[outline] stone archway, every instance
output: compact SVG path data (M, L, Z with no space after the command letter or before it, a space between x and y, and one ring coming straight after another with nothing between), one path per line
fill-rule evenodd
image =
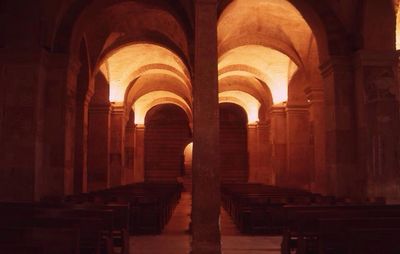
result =
M185 112L178 106L171 104L164 104L153 107L146 115L145 123L144 146L144 180L147 182L152 182L156 181L163 182L176 182L178 177L182 177L184 169L184 159L182 155L182 149L188 142L191 138L191 135L188 118Z
M235 182L244 183L248 181L249 173L248 143L247 136L247 122L248 122L246 113L242 107L232 103L220 103L220 159L221 181L223 182Z

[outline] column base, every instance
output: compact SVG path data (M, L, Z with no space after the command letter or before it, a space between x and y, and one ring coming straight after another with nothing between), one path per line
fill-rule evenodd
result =
M190 253L191 254L221 254L221 248L220 244L216 243L202 242L199 243L198 240L194 245L192 242L192 249Z

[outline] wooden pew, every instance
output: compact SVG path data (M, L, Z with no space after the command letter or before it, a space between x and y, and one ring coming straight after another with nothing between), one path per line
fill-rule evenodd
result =
M385 218L367 217L366 218L326 219L322 219L318 221L318 233L316 237L318 241L318 253L322 254L335 253L342 253L340 252L361 254L362 253L400 253L399 239L400 235L400 217L389 217ZM308 253L311 252L302 249L298 253Z
M1 253L10 251L10 253L26 252L31 251L34 253L48 253L71 254L85 253L80 250L80 236L78 228L72 226L66 227L62 226L58 227L54 226L32 225L33 226L26 225L22 227L20 225L16 226L11 226L7 227L3 226L0 227L0 246L5 247L1 249Z
M79 202L110 203L121 203L129 205L129 220L130 226L128 231L132 234L157 234L161 233L163 228L170 218L174 209L180 198L180 194L182 190L182 184L176 184L166 183L154 184L143 183L141 184L136 184L121 186L115 188L93 192L83 195L85 197L67 197L66 202Z
M179 200L182 188L181 184L166 184L138 184L118 187L113 189L70 196L61 199L47 199L43 202L21 203L6 202L0 203L0 232L6 234L8 228L13 228L17 231L24 232L28 230L56 230L60 228L64 230L70 230L78 240L77 253L86 254L107 254L118 253L129 254L129 230L133 233L160 233L172 214L172 212ZM46 248L49 242L36 242L26 237L24 242L19 241L22 247L14 250L18 252L44 253L50 248ZM58 245L69 254L75 251L69 250L70 241L64 240L65 245ZM3 246L9 249L16 245L17 241L0 242ZM53 241L65 237L55 232Z
M320 238L320 232L325 233L331 232L332 234L336 234L341 231L334 227L334 224L329 225L327 224L330 220L337 221L337 225L342 225L342 228L347 225L352 225L361 227L362 223L354 224L358 221L364 222L367 225L377 227L373 223L384 219L397 220L397 218L400 214L400 206L370 205L342 205L340 206L302 206L298 207L292 206L285 207L287 219L287 228L284 232L282 246L282 253L288 254L294 251L297 253L316 253L317 244ZM340 220L344 222L347 220L352 221L352 223L339 223ZM370 222L366 219L364 218L369 218ZM327 231L323 231L324 227Z
M321 198L320 195L311 193L303 190L298 190L286 188L282 188L257 184L231 184L222 186L222 199L224 208L226 209L231 216L241 232L247 234L281 234L283 229L283 222L277 219L280 211L279 208L286 204L310 204Z
M102 234L104 227L104 220L100 218L94 218L75 215L73 214L71 209L55 208L44 208L38 203L0 203L0 228L5 229L13 228L21 230L29 229L33 228L39 230L54 230L59 228L72 229L76 231L79 237L79 246L81 254L99 254L102 249L101 244L103 241ZM106 251L102 253L112 253L110 249ZM60 245L64 248L67 249L67 246ZM5 234L7 234L7 230L5 230ZM26 244L30 244L29 240Z
M129 206L129 230L130 234L157 234L161 233L163 228L171 217L172 212L179 200L183 185L174 183L140 183L116 187L111 189L101 190L84 194L69 196L65 198L65 201L69 203L82 204L124 204Z

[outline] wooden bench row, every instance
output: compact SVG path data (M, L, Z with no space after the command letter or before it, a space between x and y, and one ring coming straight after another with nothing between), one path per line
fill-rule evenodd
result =
M118 253L129 254L129 234L150 233L160 233L170 217L179 199L182 186L178 184L155 184L135 184L104 190L59 198L46 199L41 202L22 203L4 202L0 203L0 253L5 254L11 253L22 254L28 253L39 254L55 253L62 254L111 254Z
M400 205L385 205L384 199L368 200L355 202L348 199L340 199L332 197L327 197L302 190L298 190L253 184L232 184L222 186L223 205L231 215L242 232L252 234L283 234L282 249L282 254L338 254L343 253L350 254L365 254L380 253L391 254L400 253Z
M231 216L241 232L247 234L281 234L283 231L283 224L275 219L271 221L271 218L275 218L277 209L287 204L311 204L317 202L331 202L331 197L324 198L323 196L305 191L286 188L280 188L273 186L269 186L258 184L231 184L222 186L222 204Z
M125 204L129 206L129 230L130 234L157 234L161 233L164 227L169 220L180 198L182 189L182 185L177 183L140 183L138 184L134 184L116 187L114 188L67 197L65 202L100 204L111 204L109 203Z
M400 246L398 243L400 239L400 205L372 205L354 205L310 206L288 206L281 210L286 220L287 225L283 235L282 249L282 253L288 254L293 253L301 254L310 253L326 254L335 253L352 253L356 254L367 253L400 253Z
M107 206L94 208L75 207L67 204L57 205L38 203L0 203L0 246L10 246L29 246L29 249L33 248L36 252L70 254L70 253L93 254L113 254L118 248L120 253L129 254L128 224L127 220L122 224L117 222L118 218L113 209ZM117 209L128 211L128 207L121 206ZM22 249L19 251L28 251Z

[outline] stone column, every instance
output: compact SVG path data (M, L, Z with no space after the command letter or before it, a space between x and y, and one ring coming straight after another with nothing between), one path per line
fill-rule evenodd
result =
M45 175L43 171L43 167L44 103L44 96L46 76L46 53L38 49L33 51L28 50L3 48L0 51L0 125L0 200L19 201L32 201L40 198L42 187L37 185L37 182L45 183Z
M322 87L308 87L305 91L310 104L309 108L311 125L310 124L311 131L310 135L312 150L313 165L312 167L314 170L311 175L311 179L313 183L311 187L313 191L326 194L328 192L327 185L328 173L325 164L326 160L325 155L326 155L325 134L325 113L324 96L324 92Z
M194 70L193 105L194 112L193 173L192 229L191 254L220 254L221 250L219 221L220 217L220 183L219 160L219 116L218 93L218 64L217 41L217 0L197 0L195 3L195 47Z
M121 185L122 181L122 173L124 165L123 166L124 160L124 143L125 137L124 139L125 125L125 118L124 107L119 105L113 105L111 109L111 130L110 153L110 170L109 181L111 187Z
M357 186L359 186L355 178L359 172L357 166L357 132L355 126L354 76L351 59L344 57L332 57L329 61L325 63L320 67L323 77L325 96L325 117L326 139L326 169L328 173L328 187L330 193L341 196L348 196L352 197L360 195L360 191Z
M78 95L76 106L75 137L75 154L74 161L75 159L74 168L74 193L78 193L87 192L87 174L88 138L88 118L89 102L93 92L90 92L85 95ZM78 98L82 96L85 98Z
M134 181L134 159L135 137L135 128L134 121L130 119L127 124L125 130L125 160L124 167L123 180L123 184L127 184L135 182Z
M75 132L76 94L76 90L77 76L81 65L76 62L68 62L69 57L61 54L47 54L47 65L45 94L43 148L43 169L37 177L36 186L37 184L37 198L48 196L60 196L72 194L74 189L74 154Z
M136 124L134 134L134 182L144 182L145 178L144 165L144 143L145 129L145 125L141 124Z
M109 174L110 170L109 166L110 158L110 118L111 108L109 103L105 105L90 105L89 111L88 138L88 190L92 191L101 189L105 189L110 186L109 179Z
M287 136L287 171L286 175L287 181L290 187L305 189L310 189L311 164L309 139L310 136L308 106L306 105L287 105L286 110L286 114L287 120L286 124Z
M372 197L383 196L389 199L399 199L400 194L399 145L400 126L399 117L399 91L397 77L397 59L396 52L358 51L355 57L356 86L357 96L357 113L359 173L354 184L365 187L367 195Z
M248 153L249 175L248 182L253 183L260 182L259 175L259 148L258 131L258 127L256 123L254 124L248 124L247 129L247 149Z
M287 145L286 116L285 105L277 105L272 107L271 112L271 141L272 155L271 157L273 170L276 177L276 185L281 186L287 185Z
M259 172L260 182L264 184L271 185L275 185L275 175L272 166L271 155L272 157L271 150L271 143L270 130L271 126L270 122L259 122L257 126L258 128L258 148Z

